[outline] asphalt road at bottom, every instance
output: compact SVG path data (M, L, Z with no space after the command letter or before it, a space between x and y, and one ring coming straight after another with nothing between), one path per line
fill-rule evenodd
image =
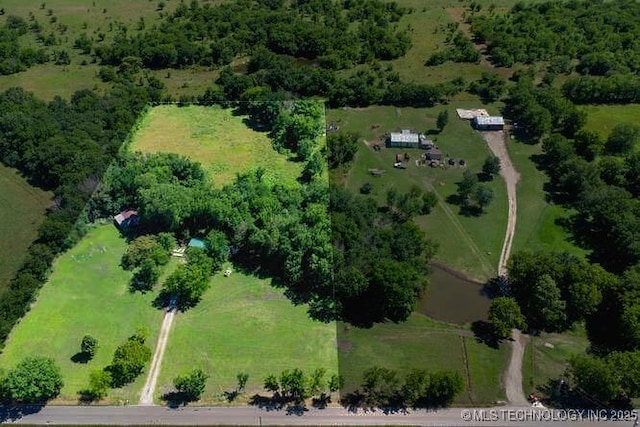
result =
M5 423L26 424L54 424L151 425L409 425L434 426L558 426L562 425L585 426L632 426L637 425L634 421L636 413L627 412L611 413L603 411L585 412L566 410L543 410L531 408L500 407L478 409L452 408L435 411L410 411L399 413L385 413L381 410L352 412L342 408L310 409L300 414L293 412L289 413L285 410L269 411L251 407L183 407L175 409L159 406L48 406L44 407L1 408L0 413Z

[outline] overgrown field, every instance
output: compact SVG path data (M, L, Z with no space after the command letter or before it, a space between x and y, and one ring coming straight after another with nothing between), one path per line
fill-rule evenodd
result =
M294 184L302 169L301 164L292 162L284 155L279 154L272 149L271 142L266 133L254 131L245 124L242 117L235 115L231 109L196 106L179 107L172 105L153 107L142 121L139 129L132 141L130 150L146 152L167 152L183 155L201 163L210 176L214 185L220 187L232 181L238 173L262 167L266 170L265 176L273 182Z
M238 398L238 402L246 402L246 398L256 393L267 395L263 388L264 379L270 374L278 376L283 370L299 368L308 373L317 368L325 368L329 374L338 372L338 361L335 323L323 323L309 319L306 305L296 306L283 295L283 290L272 287L269 280L235 270L228 278L219 272L211 280L211 287L205 294L198 306L176 317L166 350L156 393L158 397L172 389L172 379L195 368L201 368L210 375L202 403L220 404L226 402L222 392L232 392L237 386L236 375L241 372L249 374L246 393Z
M527 394L538 390L542 386L548 385L549 380L561 378L565 373L570 358L575 355L584 354L589 346L589 342L583 327L578 327L574 330L561 334L555 334L543 333L538 336L531 336L524 353L522 374L523 382L523 391Z
M0 216L0 233L3 237L0 241L0 294L11 279L22 262L25 252L31 243L37 236L37 230L44 218L45 210L51 203L51 194L31 186L13 169L0 164Z
M120 259L126 247L126 242L112 224L95 227L74 247L55 261L50 279L41 290L37 301L27 315L13 330L0 357L0 368L10 369L26 356L45 356L53 358L60 367L65 385L57 402L73 403L78 400L78 391L87 386L90 371L103 368L110 363L114 350L140 327L146 327L149 331L148 343L153 349L164 312L153 307L154 292L143 295L129 293L128 286L131 274L120 267ZM90 334L98 339L99 347L95 358L86 364L74 363L71 359L80 349L80 343L84 334ZM146 371L132 384L124 388L112 390L107 401L112 402L137 401L139 392L145 380Z
M467 384L464 391L455 400L456 405L489 405L506 398L501 378L507 364L510 351L509 346L503 344L499 348L494 349L477 342L469 330L437 322L415 313L404 324L385 324L377 325L370 329L360 329L341 324L338 328L338 340L340 360L340 372L345 378L345 387L343 393L352 391L360 386L363 371L373 366L392 368L403 374L413 369L424 369L429 371L446 370L456 370L461 374Z
M472 129L468 121L458 119L454 107L466 107L474 104L462 102L447 106L425 109L382 107L328 111L328 123L337 123L342 130L358 131L365 142L361 144L356 159L344 181L347 188L355 192L367 181L375 187L372 194L380 204L385 203L386 192L391 186L405 192L414 184L423 189L435 190L439 197L439 204L429 215L416 218L416 222L426 230L428 236L438 242L440 246L435 258L440 262L481 281L495 275L506 225L507 213L506 187L503 180L499 178L488 183L495 195L493 202L486 208L486 212L478 217L463 216L459 213L460 207L451 202L450 197L458 191L456 183L461 180L464 170L469 169L476 173L481 171L482 163L490 153L486 143L477 132ZM456 160L455 166L436 168L425 166L416 166L415 162L424 150L385 148L376 153L369 145L374 142L384 142L383 134L401 128L411 128L423 132L436 129L436 117L443 108L448 108L449 122L442 133L430 136L445 155ZM411 158L406 169L393 169L396 154L407 152ZM368 169L386 170L383 177L370 176ZM459 166L459 159L465 159L466 166Z

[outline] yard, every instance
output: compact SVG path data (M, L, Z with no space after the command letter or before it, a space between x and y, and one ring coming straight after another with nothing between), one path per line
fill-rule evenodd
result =
M156 391L156 398L172 389L172 379L195 368L202 368L210 376L201 404L228 404L222 393L233 391L237 384L236 375L241 372L249 374L246 393L238 398L238 402L244 402L255 393L268 394L263 388L263 381L270 373L278 376L283 370L299 368L310 374L315 368L325 368L329 374L338 373L338 362L335 323L321 323L310 319L304 305L296 306L283 295L283 290L272 287L269 280L235 270L228 278L218 272L211 280L211 286L197 307L180 314L176 317L167 347Z
M457 118L454 107L464 107L476 105L470 102L460 102L448 107L443 106L426 109L381 107L328 111L327 122L338 124L342 130L357 131L363 140L355 160L347 175L334 177L334 185L344 185L356 194L364 183L370 182L374 188L372 194L380 204L384 203L387 190L393 187L405 192L414 184L425 190L435 190L440 202L430 215L415 218L417 222L440 246L435 260L482 282L495 274L506 227L507 211L506 187L503 180L499 178L487 183L496 195L484 214L475 218L459 214L459 208L449 198L457 192L456 183L460 181L464 170L469 169L475 173L480 172L483 161L490 153L486 143L477 132L472 129L468 122ZM416 166L415 161L425 151L417 149L384 148L380 151L374 151L367 144L383 140L383 133L402 128L412 128L422 132L435 129L437 115L445 107L449 112L449 122L442 133L429 135L445 155L456 160L455 166L436 168L425 166ZM406 153L411 157L406 169L393 169L395 154ZM373 177L367 171L372 168L386 170L383 177ZM459 159L464 159L465 166L459 164Z
M45 356L53 358L62 371L64 387L56 403L77 403L78 391L87 386L90 371L103 368L110 363L115 348L136 332L137 327L146 327L149 331L148 344L154 348L163 312L152 307L153 292L145 295L129 293L128 286L131 274L120 267L120 259L126 247L126 242L112 224L95 226L78 244L55 261L50 279L44 286L31 310L13 329L0 356L0 366L6 370L11 368L26 356ZM99 347L95 358L86 364L75 363L70 359L79 351L81 339L86 334L91 334L99 340ZM107 400L112 403L135 402L145 380L145 372L134 383L121 389L112 390Z
M345 378L344 392L354 391L361 383L362 374L367 368L378 366L394 369L404 374L412 369L441 370L456 370L462 375L467 385L454 404L459 406L490 405L506 398L501 378L506 367L510 353L509 346L503 344L497 350L476 342L469 329L438 322L418 314L413 314L405 324L379 324L370 329L359 329L340 324L338 328L338 341L340 361L340 372Z
M44 218L45 210L51 203L51 194L31 186L14 170L5 166L0 163L0 215L0 233L3 237L0 241L0 295L21 264L28 247L37 236L37 231Z
M640 104L629 104L627 105L593 105L585 106L584 109L588 114L586 129L597 132L605 139L616 125L624 123L637 124L640 116Z
M273 150L267 134L250 129L243 121L243 117L235 115L232 110L215 107L190 106L182 107L170 105L153 107L141 121L139 128L132 140L130 150L146 152L167 152L183 155L201 163L210 176L213 184L218 187L231 183L237 174L261 167L266 169L265 177L273 182L294 185L302 170L302 163L295 163Z

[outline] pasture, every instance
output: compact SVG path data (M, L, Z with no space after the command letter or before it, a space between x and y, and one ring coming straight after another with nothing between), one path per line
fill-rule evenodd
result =
M379 324L369 329L361 329L342 324L338 325L338 340L340 363L340 373L345 377L345 386L341 394L355 390L361 383L362 373L368 368L377 366L395 369L403 375L412 369L441 370L454 370L459 371L466 383L465 390L456 398L454 405L464 406L489 405L506 398L501 377L507 365L510 352L509 346L504 344L495 349L477 342L468 329L435 321L418 314L414 314L403 324Z
M425 190L434 190L438 196L439 203L429 215L417 217L415 220L440 246L435 258L439 262L459 271L476 280L483 281L495 274L506 227L507 211L506 187L502 179L498 178L487 183L494 192L494 201L485 209L486 213L474 218L459 214L459 206L452 203L451 196L457 192L457 184L466 168L475 173L481 172L482 163L490 153L486 143L468 122L457 118L455 108L480 104L467 102L453 103L449 106L442 106L426 109L383 107L327 111L327 123L337 123L341 129L358 132L363 139L353 165L346 175L334 178L335 185L344 185L356 194L364 183L369 182L375 187L372 193L380 205L384 204L387 190L392 187L405 192L414 184ZM449 122L442 133L429 135L445 156L457 160L454 166L432 168L428 166L416 166L415 162L424 150L410 149L384 148L380 151L375 151L370 147L371 143L383 141L383 134L401 128L412 128L422 132L435 129L437 114L447 107L449 114ZM394 169L393 165L396 153L406 153L411 156L406 169ZM367 170L373 168L386 170L383 177L372 177ZM464 159L466 166L459 166L459 159Z
M14 170L5 166L0 163L0 207L0 233L3 237L0 241L0 295L20 266L28 247L37 236L37 231L44 218L46 209L51 203L52 195L30 185Z
M37 355L51 357L61 368L64 384L60 397L54 402L74 404L78 399L78 391L87 386L90 371L103 368L110 363L115 348L136 332L137 327L146 327L149 331L148 345L154 348L163 313L152 306L154 292L143 295L130 293L128 289L131 272L124 271L118 264L127 244L112 224L92 227L88 233L77 245L61 256L54 262L51 276L40 292L30 311L13 329L0 356L0 366L7 371L25 357ZM112 403L136 402L145 380L146 371L133 383L121 389L112 390L106 401ZM98 339L99 347L94 359L85 364L75 363L70 359L80 350L80 343L84 334L90 334Z
M261 278L239 271L234 271L228 278L219 272L211 278L211 286L198 306L178 315L175 319L165 354L156 391L156 398L172 390L172 379L195 368L201 368L210 375L201 404L229 404L222 393L233 391L237 384L236 375L241 372L249 374L246 393L238 398L236 403L246 403L248 397L256 393L268 395L263 388L263 381L270 373L278 376L283 370L299 368L308 373L317 368L325 368L329 374L338 373L338 361L335 323L323 323L309 319L306 305L295 305L283 295L283 290L272 287L269 279Z
M182 107L168 105L152 108L141 121L137 133L133 136L130 147L130 151L176 153L200 162L209 175L214 186L219 187L232 182L237 174L261 167L266 170L265 176L268 181L291 185L296 185L296 179L302 171L302 163L291 162L286 156L274 151L266 133L254 131L245 124L242 116L235 115L232 110L215 107L190 106Z

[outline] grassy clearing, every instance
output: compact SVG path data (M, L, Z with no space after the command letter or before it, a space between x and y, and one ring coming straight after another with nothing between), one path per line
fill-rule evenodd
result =
M518 204L517 221L513 247L513 252L525 250L566 251L579 256L585 256L587 252L571 242L570 235L558 222L571 214L561 206L548 203L544 186L548 179L545 173L538 169L534 161L535 157L542 154L541 145L530 145L511 140L508 145L509 154L516 170L520 173L520 178L517 188L517 200Z
M0 242L0 293L12 278L22 262L25 253L30 244L37 236L37 231L44 218L45 211L51 202L51 194L30 186L15 170L0 164L0 202L0 233L4 237Z
M640 113L640 104L629 104L627 105L596 105L585 106L584 109L588 114L588 119L585 128L589 130L597 132L605 139L614 127L619 124L626 123L637 124Z
M431 135L445 155L458 159L463 158L468 166L462 167L458 165L442 169L415 165L415 160L423 153L419 149L385 149L376 153L364 143L360 147L356 160L348 174L338 185L344 184L350 190L356 192L367 181L374 185L373 195L380 203L384 203L386 191L393 186L404 192L413 184L425 189L434 189L442 200L430 215L416 218L416 222L426 230L429 236L441 245L436 257L438 261L481 281L495 274L506 226L507 212L506 188L503 180L497 179L487 184L494 190L495 198L484 214L479 217L466 217L459 214L459 207L445 201L454 193L466 167L479 172L483 161L490 153L485 141L469 125L467 121L460 120L456 117L454 108L449 107L449 123L441 135ZM445 106L426 109L379 107L371 107L363 109L335 110L328 111L328 122L336 122L345 130L358 131L366 142L382 141L383 133L406 127L424 131L435 128L436 116ZM393 169L393 164L396 153L408 153L412 157L406 170ZM370 168L385 169L384 177L373 177L366 172ZM462 107L477 104L461 102L454 105Z
M255 393L265 394L263 387L264 378L270 374L278 375L285 369L301 368L308 373L323 366L330 373L338 373L338 362L335 323L326 324L311 320L306 312L306 306L295 306L283 295L283 291L272 287L269 279L264 279L235 270L229 278L218 272L211 280L211 286L198 306L176 317L164 358L156 393L157 398L172 388L172 378L196 368L201 368L210 375L202 404L227 404L222 392L234 390L237 384L236 375L241 372L249 374L246 393L237 400L242 402Z
M568 365L568 361L573 355L584 354L589 346L589 342L583 327L576 327L576 329L562 334L550 334L544 333L539 336L532 336L525 350L522 373L523 381L523 389L526 394L536 391L539 387L547 384L549 380L558 378L563 375Z
M148 327L150 346L155 346L163 312L152 307L153 293L143 295L130 293L127 288L132 273L123 270L119 265L120 259L127 245L112 224L96 226L74 247L55 261L50 279L44 286L30 312L13 330L0 357L0 367L8 370L25 357L35 355L52 357L61 368L65 385L56 403L72 403L78 400L77 392L88 385L89 371L107 366L111 360L114 350L141 326ZM86 364L72 363L71 358L79 349L81 339L87 332L99 340L99 348L94 359ZM139 392L145 380L144 373L132 384L124 388L113 390L108 398L109 402L137 401Z
M151 152L168 152L183 155L201 163L210 176L214 185L220 187L232 181L238 173L261 167L266 169L266 177L274 182L294 185L302 170L302 164L289 161L285 155L280 155L273 150L267 134L254 131L245 125L242 117L233 115L232 110L215 107L205 107L197 106L179 107L171 105L155 107L143 119L137 134L133 137L130 149L134 151Z
M463 339L467 350L466 354L471 386L458 396L455 404L459 406L489 404L505 398L504 389L501 383L501 374L506 366L509 355L509 346L502 345L496 350L475 341L469 330L434 321L418 314L413 314L404 324L381 324L369 329L352 328L341 324L338 328L338 339L340 362L340 372L345 378L345 392L352 391L360 385L363 371L373 366L380 366L395 369L403 374L413 369L442 370L457 370L466 379L465 354L463 344Z

